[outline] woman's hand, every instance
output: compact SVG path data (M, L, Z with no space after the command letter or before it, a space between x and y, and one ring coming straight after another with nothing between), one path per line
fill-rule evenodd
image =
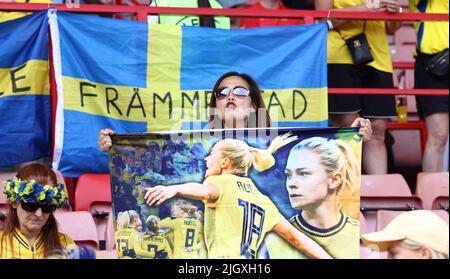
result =
M146 193L145 196L146 201L149 206L151 206L156 203L156 207L160 205L165 201L175 196L177 193L175 186L163 186L159 185L151 188L148 188Z
M99 133L98 141L97 142L98 146L102 152L107 152L112 145L112 141L110 136L116 134L116 132L108 128L101 130Z
M396 13L401 11L399 0L380 0L379 6L380 5L379 11L384 11L388 13Z
M352 124L351 127L359 127L359 136L360 134L363 138L363 141L367 141L371 138L373 131L372 132L371 121L368 119L360 118L356 118Z

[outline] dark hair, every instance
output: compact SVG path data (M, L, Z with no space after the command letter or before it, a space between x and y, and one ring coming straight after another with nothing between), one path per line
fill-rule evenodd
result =
M241 78L246 81L249 85L250 96L252 103L255 107L256 110L255 115L255 122L250 122L248 127L255 128L260 126L259 120L261 116L257 114L262 110L265 115L262 117L265 117L265 123L264 127L271 127L271 122L270 117L263 101L259 87L254 79L249 75L244 73L240 73L233 71L224 74L217 80L213 88L213 92L209 103L210 111L210 117L208 123L208 127L214 121L215 117L220 117L215 113L216 103L216 98L215 93L218 89L222 81L227 78L232 76L236 76Z
M33 163L25 166L17 173L16 177L23 180L35 180L38 184L56 186L57 182L56 175L51 168L37 163ZM53 252L62 250L62 246L60 242L56 219L51 212L46 223L43 227L41 231L43 241L44 253L44 257L49 257ZM3 237L0 241L0 244L3 243L5 237L9 237L10 243L12 247L12 236L15 228L19 228L20 225L16 209L10 204Z

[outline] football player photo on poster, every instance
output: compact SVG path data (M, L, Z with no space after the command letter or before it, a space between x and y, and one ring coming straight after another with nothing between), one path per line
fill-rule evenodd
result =
M355 128L326 128L314 129L306 128L284 129L260 129L187 131L121 135L114 135L109 160L113 201L113 213L117 258L154 259L284 259L331 258L352 259L359 258L359 201L362 139Z

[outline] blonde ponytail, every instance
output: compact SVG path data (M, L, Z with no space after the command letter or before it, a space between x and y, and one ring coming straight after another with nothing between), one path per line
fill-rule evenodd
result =
M262 172L272 167L275 163L275 159L272 154L274 154L277 150L286 145L296 140L297 140L297 136L291 136L292 134L290 132L283 135L276 137L271 143L268 149L261 149L249 147L249 151L253 154L253 163L257 171Z
M341 140L338 139L333 141L340 150L342 154L341 160L344 160L338 165L345 166L340 169L343 173L344 180L341 189L346 189L352 192L356 191L360 183L360 174L359 176L360 170L358 160L357 160L352 148L348 144Z
M253 164L258 172L262 172L272 167L275 163L275 159L272 154L282 147L298 139L296 136L291 136L291 133L287 133L276 137L267 149L261 149L248 146L246 142L239 140L231 139L227 139L220 141L221 144L222 158L226 158L230 159L233 168L237 170L242 170L243 173L247 174L248 170Z

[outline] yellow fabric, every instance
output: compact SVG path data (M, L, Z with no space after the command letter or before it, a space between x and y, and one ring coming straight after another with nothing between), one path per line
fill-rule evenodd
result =
M385 21L366 21L365 33L369 44L374 61L366 65L373 67L378 70L392 73L393 71L389 47L386 32ZM344 40L335 29L328 32L328 64L353 64L352 59ZM345 39L347 39L362 32L364 28L364 20L352 20L352 21L344 24L338 27L339 31ZM333 0L333 9L346 8L365 3L365 0Z
M215 176L210 176L204 182L204 184L212 184L220 191L220 198L214 203L205 202L205 240L208 251L208 258L241 258L241 247L247 242L253 256L257 253L259 247L267 232L273 229L283 218L271 200L260 192L256 187L250 178L229 174Z
M27 15L31 13L28 12L0 12L0 22L3 22L19 18ZM52 3L52 1L50 0L30 0L29 3ZM27 1L23 0L17 0L15 2L20 3L24 3Z
M333 258L340 259L359 259L359 222L342 213L342 218L339 224L328 230L323 230L319 231L307 226L300 219L298 214L289 220L292 225L316 242L330 254ZM297 250L285 240L279 236L273 233L269 233L265 239L265 243L270 259L306 259L309 258Z
M159 222L159 228L169 228L169 233L172 237L173 249L173 259L195 259L199 258L199 255L206 254L199 249L205 249L203 237L203 227L202 223L195 219L191 218L179 218L173 219L169 217L164 219Z
M34 245L31 245L26 237L16 228L11 236L12 237L4 237L4 232L0 230L0 237L1 241L0 246L0 259L44 259L44 249L43 240L41 236L39 236L34 243ZM75 242L68 236L62 233L59 233L59 238L62 248L66 248L70 246L76 246Z
M175 15L159 15L159 23L162 24L176 25L189 26L200 26L200 18L197 16ZM197 0L156 0L155 2L157 7L176 7L193 8L197 8L198 6ZM230 29L230 20L228 17L220 16L216 16L214 19L216 28ZM216 1L214 0L209 0L211 8L219 9L223 7Z
M422 53L430 54L434 54L439 52L444 49L449 48L449 25L448 21L423 21L424 25L423 34L421 42L420 49ZM449 0L428 0L427 8L426 9L426 13L449 13ZM419 0L409 0L409 7L410 11L418 13L420 12L417 6ZM417 34L421 22L415 21L413 24L415 28Z
M125 250L129 250L134 249L135 246L140 245L140 237L139 232L134 229L123 229L115 232L115 237L117 254L119 259L126 259L130 257L126 256L123 256L123 251Z
M163 232L156 235L145 234L140 237L140 246L135 247L135 251L138 258L149 258L154 259L156 252L167 252L167 258L172 258L172 251L168 242Z

